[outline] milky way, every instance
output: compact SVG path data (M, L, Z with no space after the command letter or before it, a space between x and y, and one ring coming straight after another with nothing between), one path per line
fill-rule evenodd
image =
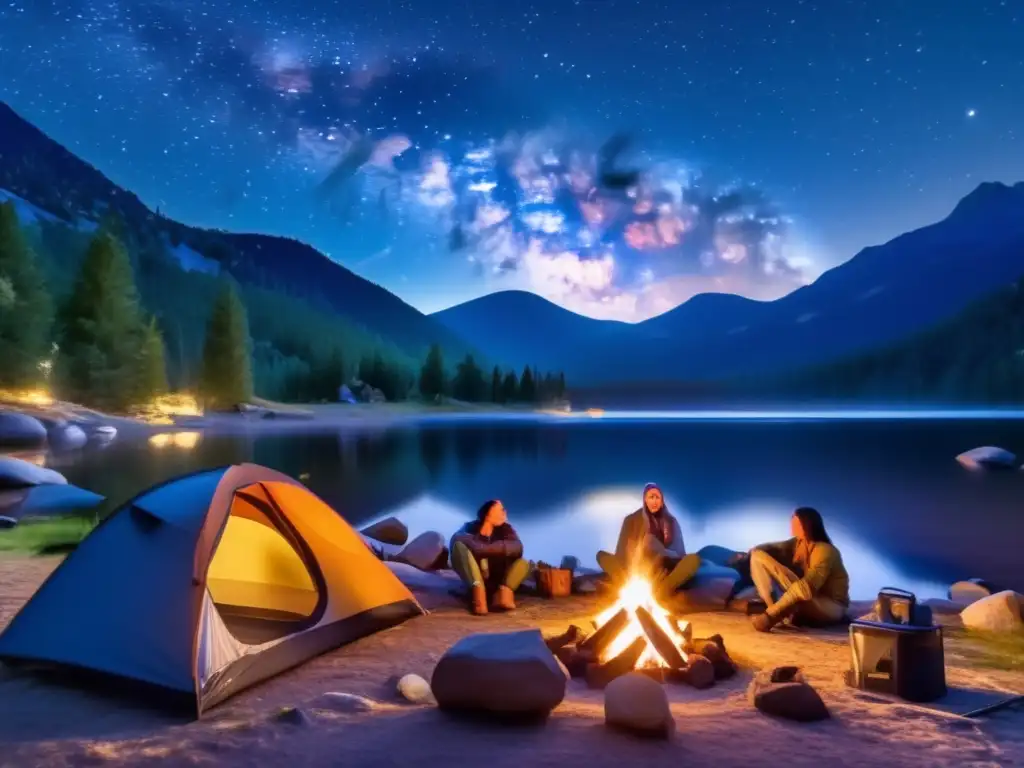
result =
M660 312L701 291L722 291L769 299L798 286L859 247L940 217L979 180L1024 176L1019 126L1024 118L1024 38L1019 5L1006 1L938 2L913 12L879 0L685 3L650 0L556 0L503 3L294 0L9 0L0 10L0 98L163 212L195 224L297 236L429 311L500 288L529 288L588 315L635 320ZM618 130L634 138L620 162L639 174L610 185L601 179L600 148Z

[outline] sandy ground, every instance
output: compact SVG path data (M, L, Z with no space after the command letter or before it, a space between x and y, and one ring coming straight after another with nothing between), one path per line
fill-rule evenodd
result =
M969 720L941 710L897 702L851 690L840 679L849 661L845 633L757 635L740 614L699 614L692 617L697 637L721 632L732 655L744 668L740 675L705 691L669 685L668 690L678 732L668 743L641 740L604 728L602 695L573 680L565 700L543 726L507 727L460 721L429 707L401 703L394 690L395 677L412 672L427 678L443 651L466 633L536 627L552 635L595 614L602 605L597 597L549 601L524 599L515 615L470 618L449 596L420 595L431 614L341 648L234 697L197 722L183 723L124 702L48 685L32 677L0 676L0 766L84 766L207 765L230 766L379 766L484 764L491 768L535 766L733 766L815 765L866 766L1024 766L1024 711L1011 710L979 720ZM820 724L797 724L768 718L747 705L744 691L754 669L784 664L798 664L828 704L834 718ZM0 557L0 626L5 623L60 560L58 558ZM950 686L994 691L1024 692L1021 674L963 668L954 640L947 640L947 679ZM380 702L371 712L341 714L316 708L316 699L326 691L355 693ZM274 714L286 706L297 706L308 716L301 725L275 720ZM951 699L963 712L972 707L955 692ZM977 700L986 703L999 698L989 693Z

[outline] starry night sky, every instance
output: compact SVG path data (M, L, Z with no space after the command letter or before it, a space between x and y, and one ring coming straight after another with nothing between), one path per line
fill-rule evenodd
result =
M189 224L295 236L428 312L501 288L528 288L585 314L636 321L665 310L698 292L717 289L765 299L781 295L865 247L940 218L982 180L1024 180L1024 0L507 0L345 0L4 0L0 10L0 99L155 208ZM635 186L609 189L598 182L601 145L618 131L632 139L616 167L642 171Z

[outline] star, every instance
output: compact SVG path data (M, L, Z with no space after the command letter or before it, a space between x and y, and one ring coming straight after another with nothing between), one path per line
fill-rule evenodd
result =
M976 110L972 108L966 111L966 115L968 118L972 118L976 116Z

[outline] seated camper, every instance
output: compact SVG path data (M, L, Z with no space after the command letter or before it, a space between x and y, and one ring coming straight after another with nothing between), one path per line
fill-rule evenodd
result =
M791 517L792 538L783 542L764 544L753 548L749 555L751 577L759 595L767 607L765 613L751 617L754 628L765 633L783 621L814 626L826 626L844 621L849 603L849 578L839 551L831 542L819 511L809 507L800 507Z
M638 572L653 578L656 597L666 598L685 586L695 576L702 560L697 554L686 554L682 533L677 520L667 509L660 487L652 482L644 487L642 507L626 517L623 522L614 554L604 551L597 553L598 564L614 582L621 584L632 574Z
M489 500L479 508L476 519L463 526L452 538L450 544L450 555L453 568L470 588L471 611L477 615L488 614L488 596L492 610L510 611L515 609L514 593L529 574L530 564L522 558L523 545L513 527L508 523L506 510L500 500Z

